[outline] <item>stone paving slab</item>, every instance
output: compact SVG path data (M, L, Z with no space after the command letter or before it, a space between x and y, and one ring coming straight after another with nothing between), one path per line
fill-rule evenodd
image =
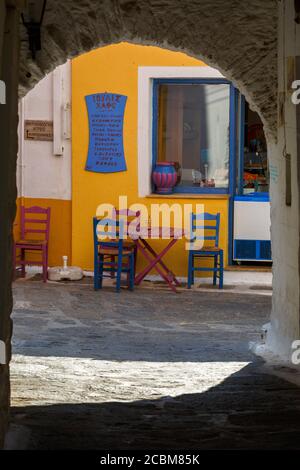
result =
M260 342L261 326L268 321L271 307L271 295L239 294L211 292L184 291L176 295L167 291L144 289L137 289L132 293L124 290L118 295L109 287L95 293L90 284L47 284L17 281L14 286L14 353L11 372L12 388L12 423L15 429L25 429L28 441L27 448L38 449L144 449L285 448L300 448L300 396L298 387L265 372L264 362L249 350L249 342Z

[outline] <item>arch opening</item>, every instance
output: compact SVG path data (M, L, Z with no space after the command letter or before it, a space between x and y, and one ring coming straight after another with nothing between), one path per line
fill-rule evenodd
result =
M207 2L183 2L178 0L158 6L155 0L150 2L132 1L118 1L113 8L105 2L99 6L97 0L91 0L86 4L76 7L67 1L57 9L57 1L48 2L43 27L42 41L43 47L35 63L31 60L26 41L26 29L22 30L20 82L20 93L22 97L38 81L57 66L74 57L93 49L124 41L139 44L155 46L185 53L217 69L240 89L253 109L259 113L268 134L275 139L277 96L277 66L276 61L277 39L277 12L275 0L264 2L254 1L248 6L240 4L235 9L236 15L231 18L231 28L228 29L228 20L222 21L227 17L228 5L218 0L213 11Z

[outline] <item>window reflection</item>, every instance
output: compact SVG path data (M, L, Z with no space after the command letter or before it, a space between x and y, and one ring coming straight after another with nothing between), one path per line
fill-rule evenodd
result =
M158 89L158 142L157 157L158 161L165 161L176 162L181 169L181 177L180 186L185 186L227 189L229 182L229 152L230 86L222 84L213 85L197 84L159 84Z

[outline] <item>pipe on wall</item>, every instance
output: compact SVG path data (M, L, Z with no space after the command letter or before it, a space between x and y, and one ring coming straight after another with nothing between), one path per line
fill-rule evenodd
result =
M63 107L62 103L63 97L63 75L61 67L59 67L54 70L53 75L53 154L56 156L62 156L64 152L62 131L63 125Z

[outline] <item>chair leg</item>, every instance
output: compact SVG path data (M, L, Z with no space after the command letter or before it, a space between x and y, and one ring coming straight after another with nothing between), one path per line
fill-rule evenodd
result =
M15 280L16 276L16 255L17 257L16 253L17 249L16 250L16 245L14 242L13 247L12 259L13 271L13 280Z
M100 288L99 285L99 262L98 249L96 246L94 256L94 290L98 290Z
M97 281L97 283L98 289L102 289L103 283L103 279L104 261L104 256L102 255L100 255L100 262L98 266Z
M196 257L195 259L194 255L192 255L192 285L196 284L195 283L195 261Z
M224 271L224 260L223 251L221 251L220 254L220 263L219 274L220 272L219 287L221 289L223 289L223 285Z
M114 271L113 266L111 266L111 279L114 279L115 277L115 269ZM110 263L115 264L115 256L112 255L110 258Z
M46 249L46 277L48 281L48 271L49 263L49 259L48 246Z
M25 268L25 249L22 248L21 251L20 260L21 258L21 275L24 279L26 275Z
M45 247L42 251L42 264L43 278L43 282L47 282L47 272L48 268L47 263L47 251Z
M218 263L218 255L214 256L214 270L213 281L213 285L216 286L217 284L217 279Z
M193 283L193 254L190 250L189 254L188 263L188 289L191 289L191 287Z
M135 268L135 258L134 254L130 256L130 287L129 285L130 291L132 291L134 290L134 286Z
M134 252L134 277L136 273L137 259L138 252L137 243L135 243Z
M127 276L127 284L128 288L130 288L131 282L131 256L128 256L128 260L127 269L128 269Z
M121 283L122 265L122 256L118 256L118 265L117 270L116 287L116 291L119 293L121 290Z

